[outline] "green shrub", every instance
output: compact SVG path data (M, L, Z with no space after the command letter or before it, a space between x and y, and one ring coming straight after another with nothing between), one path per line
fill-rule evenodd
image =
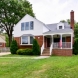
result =
M18 49L16 53L20 55L23 55L24 51L23 49Z
M73 49L73 54L77 55L78 53L78 40L77 38L74 42Z
M17 54L22 55L32 55L32 49L26 48L28 49L19 49L17 50Z
M16 40L13 40L10 47L11 54L16 54L17 49L18 51L18 46Z
M40 55L40 47L36 39L33 40L33 45L32 49L33 55Z

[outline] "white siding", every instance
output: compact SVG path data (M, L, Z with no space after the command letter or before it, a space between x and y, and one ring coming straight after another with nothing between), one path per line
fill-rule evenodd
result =
M14 37L18 37L24 34L31 34L36 36L39 35L43 35L43 28L44 24L32 17L28 15L27 15L19 21L14 28ZM32 30L27 30L21 31L21 23L24 22L29 22L32 21L34 22L34 29Z
M43 33L49 31L44 25L43 27Z

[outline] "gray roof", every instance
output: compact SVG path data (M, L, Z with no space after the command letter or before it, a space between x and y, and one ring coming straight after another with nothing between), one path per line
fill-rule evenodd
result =
M64 24L64 29L59 29L58 31L57 26L58 23L50 24L46 24L46 27L50 30L48 32L42 33L44 34L48 34L53 33L51 34L56 33L62 33L73 32L73 30L72 30L70 25L66 22Z
M57 24L59 23L56 23L52 24L46 24L46 26L49 30L53 31L57 30ZM70 25L66 22L64 24L64 29L70 29Z
M42 34L51 34L58 33L56 34L63 33L73 32L73 30L72 29L59 29L61 30L49 31Z

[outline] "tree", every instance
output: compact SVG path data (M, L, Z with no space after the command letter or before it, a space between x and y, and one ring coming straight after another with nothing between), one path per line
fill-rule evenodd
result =
M77 55L78 53L78 39L75 39L73 47L73 54Z
M14 25L20 20L21 20L21 19L24 15L28 14L34 17L34 14L32 9L32 5L26 0L0 0L0 27L4 29L6 32L8 36L9 40L9 46L10 46L12 39L12 34Z
M33 55L40 55L40 47L36 39L33 40L33 45L32 49Z
M11 44L10 50L11 52L11 54L16 54L17 49L18 51L18 46L16 40L13 40Z

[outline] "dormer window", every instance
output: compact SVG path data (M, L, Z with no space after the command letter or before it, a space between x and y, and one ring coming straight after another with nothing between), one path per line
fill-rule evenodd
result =
M63 26L59 26L59 29L63 29Z
M57 24L57 30L62 29L64 29L64 23L61 22Z

